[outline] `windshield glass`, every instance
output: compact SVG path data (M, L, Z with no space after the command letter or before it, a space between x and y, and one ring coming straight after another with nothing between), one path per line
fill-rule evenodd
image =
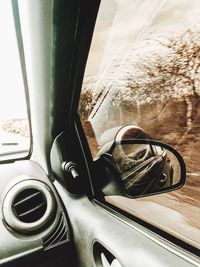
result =
M27 155L30 147L30 136L25 97L23 81L20 64L14 21L12 11L11 1L0 1L0 33L1 37L0 48L0 86L1 84L0 91L0 161L5 157L12 157L12 155L18 153L17 157L21 157L20 152Z

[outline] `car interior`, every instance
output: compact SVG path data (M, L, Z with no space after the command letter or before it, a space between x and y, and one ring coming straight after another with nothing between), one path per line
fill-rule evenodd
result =
M130 139L123 142L113 141L102 148L94 162L89 147L78 113L78 107L83 77L99 7L101 0L12 0L12 6L23 79L24 83L31 136L31 143L29 152L24 156L24 152L13 154L8 158L2 158L0 166L1 181L0 186L0 266L8 266L51 267L55 266L84 267L132 267L136 266L183 267L200 266L199 251L190 245L132 216L106 202L104 196L117 195L132 198L172 191L185 185L186 175L185 163L181 156L174 148L157 141L142 139ZM144 153L140 149L148 145L147 155L151 146L162 152L150 157L144 158ZM176 158L177 172L171 170L170 153ZM129 157L128 163L118 158L120 154L119 149L123 149L123 153ZM163 186L170 175L174 175L175 179ZM154 175L154 186L147 181ZM140 190L138 186L144 186L148 183L148 188ZM130 152L129 148L135 146L136 150ZM121 175L124 167L127 173ZM135 172L136 164L140 164ZM130 163L134 165L134 172ZM139 157L143 157L142 163Z

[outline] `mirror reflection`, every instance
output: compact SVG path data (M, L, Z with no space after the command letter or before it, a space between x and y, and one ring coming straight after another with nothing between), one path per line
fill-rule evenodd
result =
M126 191L128 195L134 196L143 195L148 193L152 193L165 189L172 187L179 183L181 178L181 168L179 162L174 154L165 148L160 145L144 144L117 144L114 149L112 155L117 169L119 173L123 183Z

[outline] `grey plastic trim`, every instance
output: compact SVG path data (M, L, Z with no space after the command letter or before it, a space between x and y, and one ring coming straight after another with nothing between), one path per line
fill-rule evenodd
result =
M43 248L42 246L38 246L37 248L33 248L27 251L22 252L11 256L5 257L7 258L0 259L0 265L12 263L11 262L17 261L16 260L29 255L30 254L35 253L41 251L42 247Z
M20 232L29 232L37 230L45 225L51 217L54 211L55 207L55 200L53 196L53 194L50 188L45 184L44 183L37 180L30 179L18 183L11 188L7 193L4 199L2 208L3 210L3 216L6 223L14 230ZM21 192L26 189L30 189L31 188L36 189L42 192L46 198L47 206L46 210L43 216L38 220L36 222L28 223L21 222L15 215L12 208L13 202L16 196Z
M132 228L138 232L145 236L149 239L156 243L160 246L176 255L181 258L197 267L200 267L200 264L194 260L193 259L193 258L197 257L195 255L191 255L192 258L183 253L183 251L180 252L178 247L177 246L175 250L175 245L174 247L169 245L166 240L161 241L156 235L156 237L149 233L148 234L148 230L143 228L140 229L139 227L135 226L130 222L129 222L125 219L121 218L123 217L118 216L111 211L110 211L108 207L105 209L103 208L101 203L99 201L95 200L92 202L101 209L102 209L109 214L118 220L124 223ZM189 253L188 251L187 253Z

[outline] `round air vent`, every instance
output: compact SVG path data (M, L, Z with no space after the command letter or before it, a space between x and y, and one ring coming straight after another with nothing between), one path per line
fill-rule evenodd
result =
M45 184L37 180L25 180L14 185L8 192L5 197L3 205L3 213L5 221L12 229L19 232L30 233L38 230L48 223L52 218L55 213L55 200L52 192L50 188Z

